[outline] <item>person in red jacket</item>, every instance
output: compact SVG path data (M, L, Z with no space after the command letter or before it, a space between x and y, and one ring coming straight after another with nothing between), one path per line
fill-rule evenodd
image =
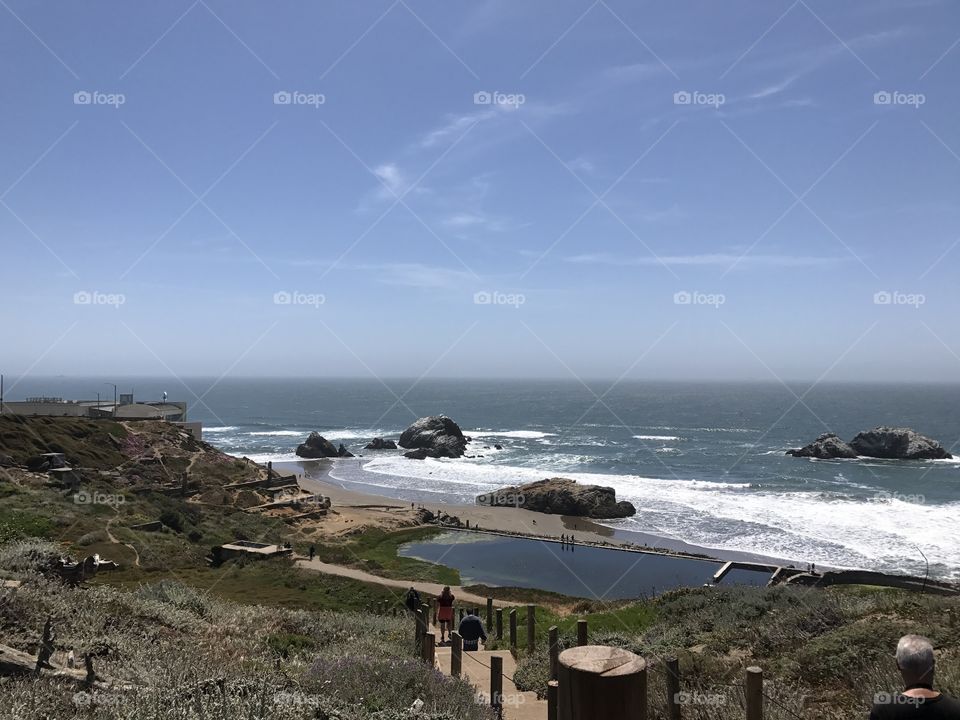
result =
M441 633L440 643L445 642L447 633L451 633L454 616L454 609L453 607L455 598L451 591L449 586L445 586L437 599L438 606L437 619L440 625Z

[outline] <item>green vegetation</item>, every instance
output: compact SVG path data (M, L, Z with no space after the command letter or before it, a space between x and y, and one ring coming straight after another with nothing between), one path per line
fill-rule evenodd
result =
M402 604L402 592L385 586L297 569L290 560L272 560L268 561L239 559L215 568L184 568L173 571L160 570L149 572L127 570L96 576L94 583L133 589L145 583L156 583L168 578L226 600L247 604L289 608L367 611L385 601L392 607Z
M461 681L444 677L411 657L410 627L391 618L348 612L306 611L235 604L167 579L128 591L99 584L75 589L38 574L59 549L47 543L25 542L0 547L0 570L24 580L23 586L0 602L0 624L6 645L34 652L46 619L51 617L55 631L55 662L62 662L68 651L91 655L97 676L115 681L112 685L85 690L77 683L30 675L4 680L0 720L48 717L131 718L151 720L263 718L289 720L324 718L343 720L399 720L411 717L408 710L418 700L424 704L421 717L430 720L490 720L489 710L475 703L473 688Z
M128 460L120 448L129 433L121 423L110 420L93 420L86 418L73 418L43 417L31 418L4 414L0 419L0 451L22 464L31 457L50 452L64 453L69 464L87 467L105 467L113 468Z
M670 593L648 602L589 617L591 644L620 646L644 656L652 664L650 696L655 712L665 713L665 690L662 659L669 656L679 657L684 690L715 699L717 704L701 708L703 716L723 720L742 717L742 670L753 663L762 667L769 681L769 718L796 717L776 704L780 702L802 717L836 719L853 717L867 709L875 691L894 691L900 686L892 656L898 638L907 632L928 635L943 651L938 663L937 684L952 695L960 691L960 598L947 598L879 588L835 588L831 589L722 587L689 589ZM519 687L545 693L548 670L547 646L541 644L531 657L521 652L515 679ZM575 631L560 622L562 649L575 644Z
M417 528L394 531L367 528L360 534L352 536L341 543L325 543L316 545L317 557L324 562L359 568L371 573L388 578L433 582L449 585L460 585L460 576L457 570L412 558L399 557L396 552L401 545L412 542L423 541L442 533L438 528Z

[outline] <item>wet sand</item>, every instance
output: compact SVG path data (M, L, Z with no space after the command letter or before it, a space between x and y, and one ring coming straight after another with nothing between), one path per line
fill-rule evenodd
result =
M357 490L329 476L336 460L306 460L301 462L275 463L273 468L282 473L297 474L299 483L304 490L329 496L337 516L324 521L332 533L354 530L359 526L398 527L415 525L417 508L423 507L435 513L442 512L459 518L464 528L469 521L469 530L523 537L535 537L559 542L560 535L573 536L576 543L602 546L626 550L657 552L725 561L729 560L787 564L784 560L743 552L713 550L689 544L682 541L650 534L615 529L584 518L545 514L523 509L457 504L413 502Z

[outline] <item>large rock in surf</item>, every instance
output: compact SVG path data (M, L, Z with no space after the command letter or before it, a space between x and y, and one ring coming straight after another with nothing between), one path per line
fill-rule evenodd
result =
M857 453L853 448L834 433L823 433L816 440L801 448L789 450L785 453L796 457L806 457L822 459L849 458L857 458Z
M386 440L382 438L375 438L365 446L365 449L370 450L378 450L397 449L396 443L392 440Z
M402 433L399 440L399 446L412 451L404 454L408 458L417 459L446 457L451 458L461 457L466 449L467 441L458 425L449 417L441 415L422 418L417 420Z
M311 432L306 441L298 446L295 451L297 456L309 459L325 458L332 457L354 457L342 444L337 448L332 443L316 432Z
M601 519L611 519L629 517L636 513L635 507L627 501L617 502L614 488L592 485L580 485L574 480L563 478L550 478L518 486L505 487L491 493L478 496L477 503L481 505L515 507L544 513Z
M861 432L854 437L850 445L858 454L875 458L921 460L932 459L950 459L954 457L937 441L922 435L909 428L877 427L872 430Z
M929 459L949 459L953 457L939 442L924 436L908 428L879 427L858 434L847 444L835 434L827 433L820 436L813 442L801 448L786 451L786 455L826 459L867 457L889 459L920 460Z

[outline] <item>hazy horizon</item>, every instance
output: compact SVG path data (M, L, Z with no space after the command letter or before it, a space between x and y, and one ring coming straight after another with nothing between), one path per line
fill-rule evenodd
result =
M430 0L289 6L193 1L138 7L114 1L62 7L12 0L0 11L1 83L10 110L0 118L5 161L0 171L0 235L5 253L2 372L14 376L282 377L640 379L649 381L952 382L960 379L960 340L954 327L960 287L951 272L960 258L960 98L954 82L960 68L959 7L947 0L891 0L839 5L821 0L638 7L623 0L563 4L486 0L464 8Z

